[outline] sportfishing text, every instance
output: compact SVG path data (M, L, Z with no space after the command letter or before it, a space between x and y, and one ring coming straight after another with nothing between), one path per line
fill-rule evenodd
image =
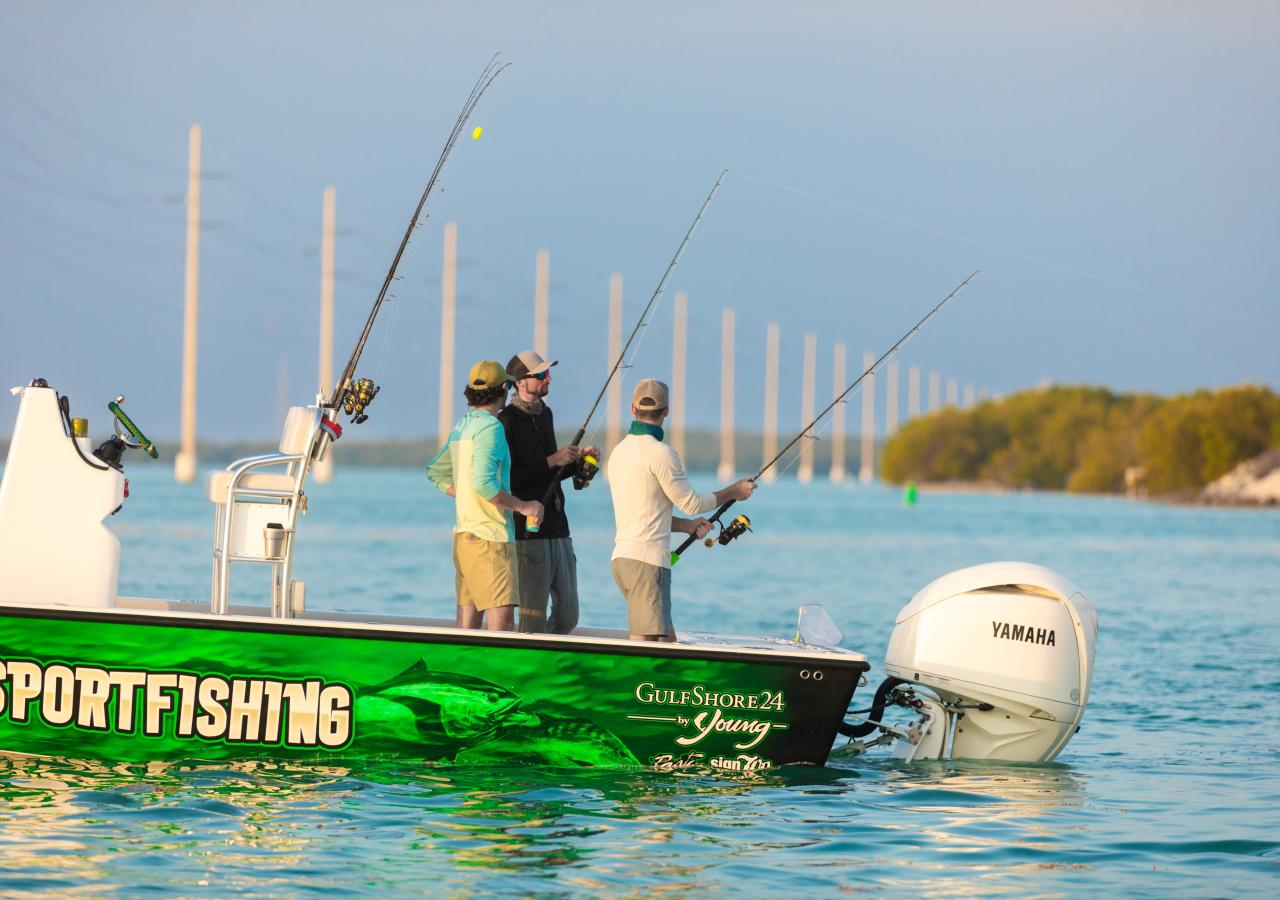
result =
M118 669L0 659L0 716L18 724L36 720L51 726L69 726L93 731L132 734L159 737L170 733L178 737L241 743L278 744L291 747L341 748L351 738L353 694L349 687L316 679L289 681L266 678L192 674L187 672Z

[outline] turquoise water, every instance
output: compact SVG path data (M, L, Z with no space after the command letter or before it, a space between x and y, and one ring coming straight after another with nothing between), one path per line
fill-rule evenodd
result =
M1100 628L1093 691L1082 729L1052 767L967 763L900 766L878 756L744 779L652 773L450 768L399 763L350 769L267 764L134 766L0 759L0 890L217 896L239 889L272 896L327 891L579 895L630 893L822 895L867 890L901 894L1272 896L1280 887L1280 792L1280 512L1169 507L1111 499L1032 494L923 496L911 510L888 488L783 482L765 487L745 507L757 531L728 548L692 549L674 573L677 628L740 633L793 634L797 604L821 601L845 633L845 645L868 653L875 683L895 614L922 585L951 569L996 559L1025 559L1057 569L1078 583L1099 608ZM412 471L340 470L333 484L310 487L311 511L301 527L298 566L310 607L446 615L453 611L449 504ZM133 494L113 523L123 541L123 594L207 598L212 510L197 488L173 485L168 467L136 461L129 470ZM620 626L626 620L607 567L613 523L605 484L570 496L585 623ZM263 588L257 577L236 580L242 601Z

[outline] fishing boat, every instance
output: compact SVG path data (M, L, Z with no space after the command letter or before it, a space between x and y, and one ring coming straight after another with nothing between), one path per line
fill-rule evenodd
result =
M308 470L331 443L334 423L322 405L290 409L278 451L237 461L206 479L212 524L211 595L208 603L118 595L120 543L104 521L128 502L123 457L133 447L156 452L117 398L109 403L115 432L94 449L68 398L38 378L12 391L20 403L0 486L0 753L116 760L285 758L315 761L404 757L428 761L759 772L790 764L823 764L841 734L848 736L844 753L890 742L903 759L967 757L1045 761L1057 755L1080 724L1091 678L1096 615L1081 591L1060 575L1025 563L987 564L948 575L922 590L900 614L885 664L888 673L861 725L846 722L855 691L870 668L866 656L834 645L841 637L820 614L793 639L687 635L674 644L629 641L625 632L586 628L561 636L465 630L435 619L312 611L292 570ZM233 572L264 565L272 573L269 596L232 597ZM916 720L902 728L884 721L888 707L906 709Z

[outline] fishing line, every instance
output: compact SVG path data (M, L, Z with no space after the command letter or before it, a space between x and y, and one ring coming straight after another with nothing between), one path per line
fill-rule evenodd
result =
M384 329L385 333L383 344L378 360L375 366L375 381L380 383L385 372L391 344L392 336L396 333L399 313L402 303L392 303L391 320L388 327ZM395 295L391 295L390 300L396 300Z
M597 409L637 338L648 325L650 316L655 309L670 276L676 267L693 233L702 219L706 210L718 191L729 170L723 170L705 199L687 230L636 324L619 354L587 415L572 441L570 446L581 446L586 432ZM568 466L559 466L553 474L550 484L542 499L543 507L548 506ZM636 343L636 350L632 354L631 361L640 345Z
M779 478L787 474L793 467L797 465L803 455L804 447L798 447L788 463L776 473ZM808 439L815 442L821 440L823 435L834 425L834 417L826 420L820 429L809 432ZM853 399L862 393L862 385L859 385L848 397L840 401L837 405L848 407Z
M855 392L867 377L875 373L879 367L895 353L980 272L974 271L920 319L887 350L858 376L854 381L812 420L770 460L762 465L755 475L747 479L754 483L803 439L817 439L810 432L824 417L847 397ZM673 566L683 553L698 537L691 533L688 538L672 553L670 562ZM737 500L730 499L719 507L709 521L716 523ZM736 520L729 528L722 527L720 542L725 543L736 535L730 530L738 524ZM745 521L745 517L739 516L739 520Z
M968 237L934 227L895 217L841 200L739 171L732 171L734 175L780 190L932 235L964 243L979 248L1095 281L1112 287L1203 312L1230 317L1243 324L1276 331L1274 326L1252 320L1235 312L1130 284L1110 277Z
M1207 363L1217 366L1222 365L1222 359L1201 351L1191 344L1181 345L1155 333L1141 329L1133 325L1091 308L1074 297L1068 300L1060 299L1054 296L1050 290L1030 287L1006 273L997 272L991 277L1005 282L1039 299L1071 312L1082 314L1102 323L1109 329L1116 329L1125 331L1144 341L1159 344L1180 354L1190 354ZM1236 369L1241 379L1247 379L1251 376L1242 369Z
M477 103L491 84L511 64L498 62L498 54L493 55L474 84L454 124L406 228L353 352L344 367L331 396L324 406L335 410L342 405L352 385L355 371L379 312L386 299L407 246L421 221L425 221L424 211L428 199L454 147ZM376 394L376 386L371 386Z
M634 368L634 361L638 354L648 333L650 322L646 322L639 333L635 346L630 356L619 369L618 384L620 395L625 391L625 371ZM600 423L597 419L590 433L586 438L587 445L593 444L600 428ZM654 306L655 313L660 304Z

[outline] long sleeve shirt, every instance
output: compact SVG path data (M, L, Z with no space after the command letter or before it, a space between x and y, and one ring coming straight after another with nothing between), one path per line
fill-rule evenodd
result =
M501 491L510 491L511 458L502 427L495 416L487 410L471 409L455 426L446 443L427 466L428 479L443 493L452 487L455 493L455 532L467 532L489 541L510 542L515 540L512 514L489 501Z
M615 547L611 558L629 558L665 568L670 568L670 543L673 508L689 516L696 516L716 508L715 493L696 491L685 474L682 461L674 449L650 435L633 433L625 437L612 452L608 461L608 478L613 501L616 529Z

